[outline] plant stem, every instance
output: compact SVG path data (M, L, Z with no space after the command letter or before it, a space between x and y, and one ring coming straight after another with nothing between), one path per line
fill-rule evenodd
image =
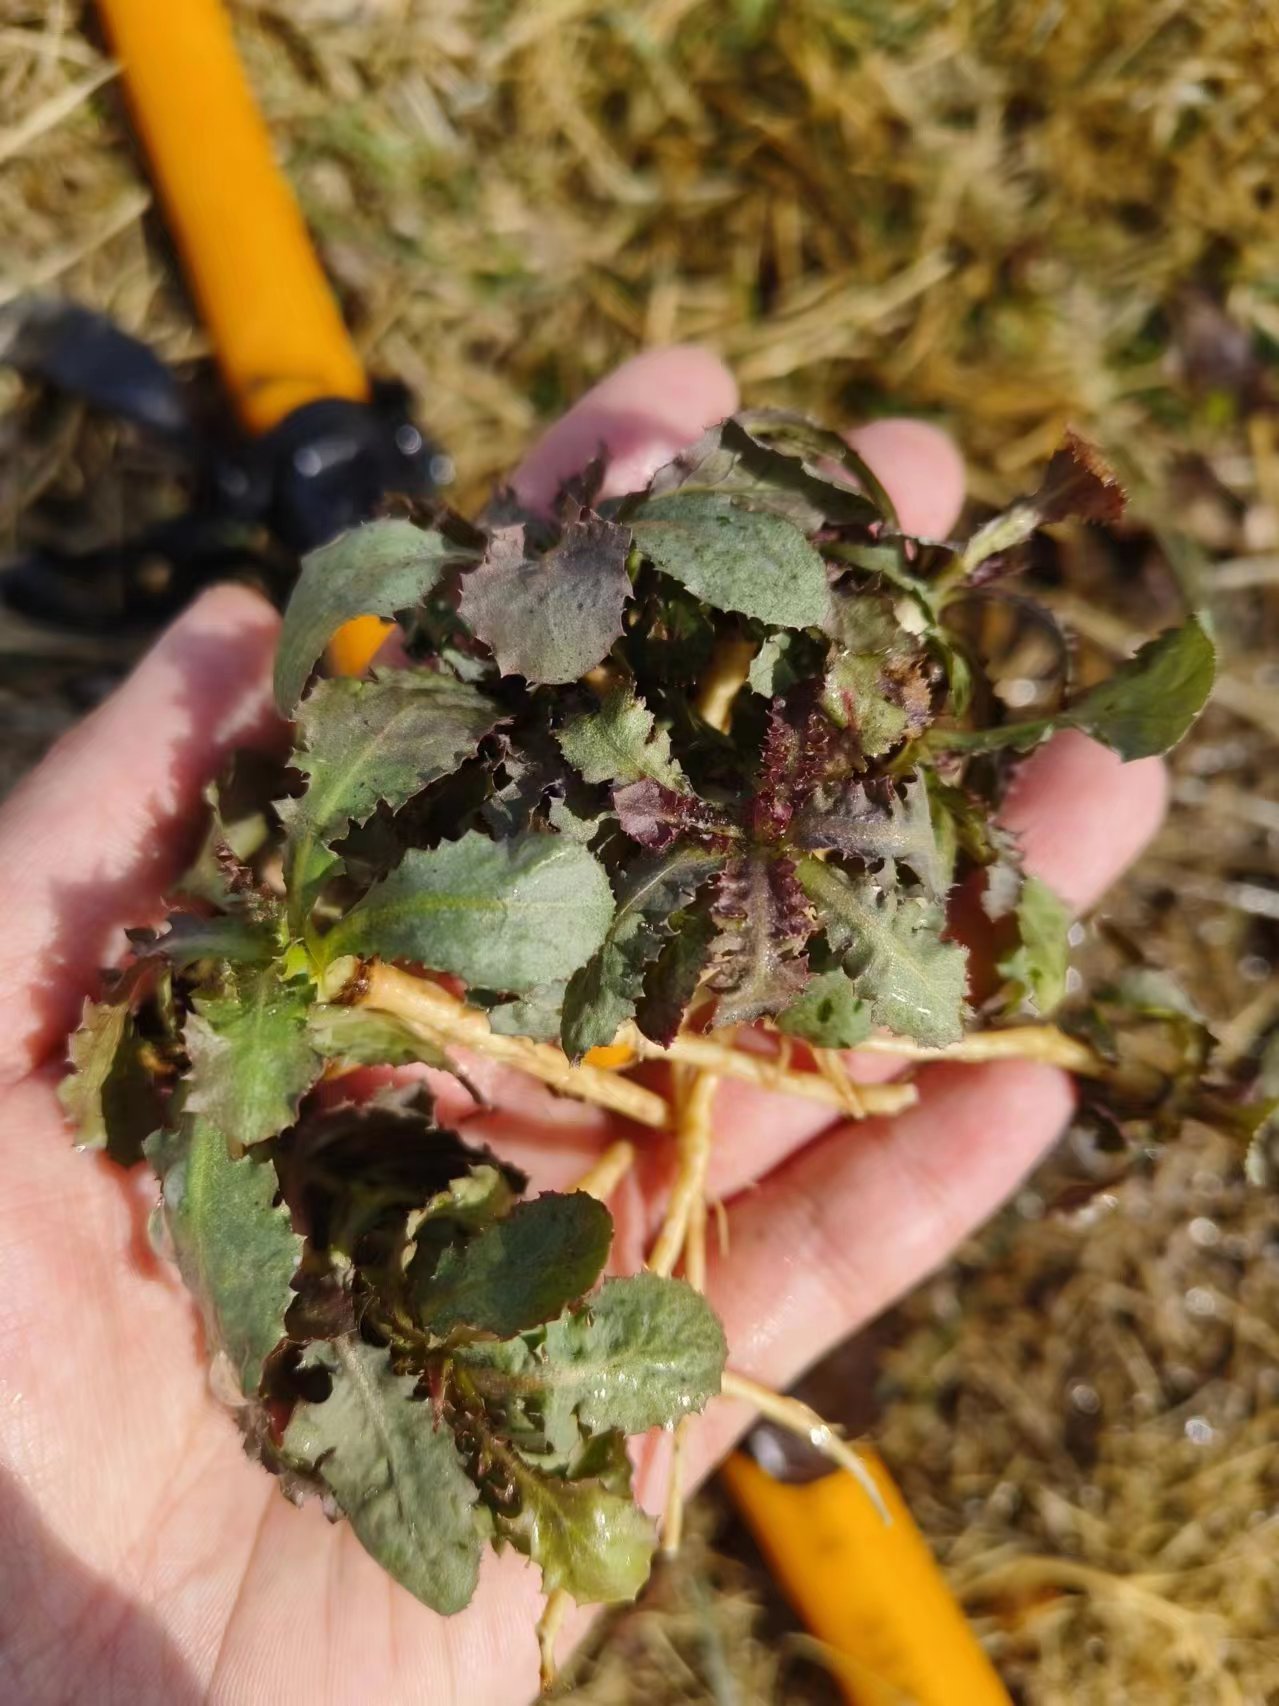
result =
M1050 1024L1023 1025L971 1033L956 1043L938 1047L927 1047L897 1036L873 1036L858 1044L856 1052L884 1054L915 1062L952 1061L975 1064L1004 1059L1027 1059L1058 1066L1068 1071L1091 1077L1102 1076L1106 1064L1087 1045Z
M748 1404L766 1418L806 1439L832 1461L852 1474L866 1493L885 1522L891 1520L878 1489L855 1450L813 1409L801 1400L773 1389L731 1370L725 1370L721 1384L721 1396Z
M537 1626L537 1632L540 1660L540 1684L543 1691L548 1691L554 1684L558 1675L555 1653L556 1641L568 1613L573 1603L571 1595L565 1589L555 1589L548 1596Z
M685 1064L751 1083L763 1089L796 1095L821 1102L852 1118L895 1113L914 1104L918 1096L912 1084L853 1085L850 1080L841 1085L817 1072L787 1068L777 1058L747 1052L699 1034L680 1034L665 1048L651 1042L632 1027L625 1032L625 1039L640 1059L668 1061Z
M654 1129L671 1129L671 1111L667 1099L621 1075L585 1064L575 1065L555 1046L492 1032L486 1015L467 1006L437 985L377 961L369 967L359 1003L394 1015L438 1047L461 1046L498 1062L519 1068L558 1092L605 1108Z
M650 1271L665 1277L672 1273L684 1249L694 1202L703 1199L713 1137L710 1108L719 1082L714 1074L697 1072L677 1097L677 1169L664 1220L647 1264Z

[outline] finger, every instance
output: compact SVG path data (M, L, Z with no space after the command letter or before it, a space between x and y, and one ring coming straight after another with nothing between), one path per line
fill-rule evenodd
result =
M1012 1061L980 1068L934 1067L921 1077L921 1104L893 1120L840 1126L729 1205L727 1254L710 1251L708 1293L726 1328L732 1367L780 1389L790 1385L813 1361L892 1303L942 1262L959 1241L990 1215L1058 1137L1070 1117L1074 1095L1067 1075L1036 1063ZM716 1405L695 1437L695 1472L707 1473L750 1418L741 1405Z
M1019 771L1003 808L1002 821L1018 835L1027 869L1051 887L1079 914L1092 907L1155 835L1165 812L1168 789L1166 768L1159 758L1124 763L1115 753L1079 732L1065 730L1031 756Z
M853 430L846 436L883 484L893 502L904 532L931 539L946 538L960 517L965 495L965 473L963 459L949 435L924 421L903 417L888 417Z
M144 923L155 914L158 897L188 860L201 824L201 790L234 747L263 739L275 724L268 683L279 618L261 598L241 587L225 586L206 593L165 633L118 691L63 739L12 795L0 816L0 863L8 888L5 953L0 975L0 1080L28 1071L74 1023L98 968L119 954L123 926Z
M521 502L539 508L550 503L561 484L603 452L607 460L604 496L619 496L644 487L656 469L696 438L708 426L732 413L738 403L735 380L715 355L697 346L676 346L649 351L623 364L582 397L533 447L511 482Z

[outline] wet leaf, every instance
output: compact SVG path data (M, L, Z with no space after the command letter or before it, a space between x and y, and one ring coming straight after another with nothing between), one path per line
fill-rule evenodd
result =
M531 833L498 843L474 832L430 850L410 850L396 869L353 908L323 942L329 961L348 953L410 959L489 989L527 991L569 976L602 944L614 911L613 897L604 870L588 849L564 837Z
M828 863L805 857L798 867L799 880L815 907L830 945L870 1009L873 1022L928 1046L943 1046L962 1037L967 956L963 947L940 939L944 920L939 908L925 899L903 899L893 891L883 892L871 876L851 877Z
M386 1353L350 1336L312 1347L307 1365L326 1370L333 1378L329 1395L322 1403L299 1402L283 1438L284 1450L295 1462L314 1468L324 1480L367 1552L402 1586L432 1610L448 1616L468 1605L476 1585L483 1542L475 1511L477 1493L464 1469L450 1428L436 1421L430 1403L415 1399L416 1377L393 1374Z
M591 514L566 526L556 544L541 556L527 556L524 527L514 526L495 531L485 561L464 578L460 610L465 622L493 652L504 675L520 675L535 683L569 683L599 664L622 631L622 612L632 590L625 566L630 543L628 530Z
M449 568L467 560L468 552L437 530L424 530L401 518L368 521L307 555L285 613L275 668L275 698L281 713L290 715L328 641L343 623L363 613L393 618L420 604Z
M449 1245L429 1273L412 1276L413 1304L421 1322L441 1339L462 1328L506 1338L551 1319L593 1286L606 1260L612 1236L612 1219L604 1205L584 1192L547 1193L515 1207L509 1215L488 1225L467 1243Z
M781 517L745 508L713 493L677 492L669 496L646 499L630 520L636 544L655 566L717 609L737 612L779 627L801 628L821 625L828 617L829 593L824 561L796 526Z

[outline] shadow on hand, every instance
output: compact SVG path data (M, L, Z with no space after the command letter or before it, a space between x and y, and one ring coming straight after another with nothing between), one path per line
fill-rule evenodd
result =
M202 792L237 746L268 748L283 743L283 726L273 719L246 725L244 711L262 685L263 659L260 639L227 631L173 633L168 637L169 661L183 683L169 727L155 731L156 741L167 746L167 763L145 799L129 801L129 817L154 826L133 850L125 870L53 884L45 901L53 915L52 930L43 950L43 966L30 987L30 1040L38 1062L60 1047L61 1038L78 1023L84 998L94 992L100 969L117 955L120 931L156 921L162 895L184 871L198 847L206 818Z
M132 1706L192 1706L204 1697L200 1682L184 1657L147 1608L88 1567L47 1531L15 1477L0 1470L0 1700L34 1706L91 1701L96 1706L127 1702Z

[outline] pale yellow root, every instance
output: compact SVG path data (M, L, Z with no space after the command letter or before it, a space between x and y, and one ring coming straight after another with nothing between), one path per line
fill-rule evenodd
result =
M703 1203L712 1142L710 1111L718 1080L712 1073L697 1073L678 1088L676 1104L676 1174L665 1216L647 1265L650 1271L669 1277L683 1253L694 1203L700 1199Z
M556 1589L549 1594L537 1626L537 1632L540 1660L540 1683L543 1691L549 1690L554 1684L558 1675L555 1653L556 1641L567 1615L573 1604L571 1596L564 1589Z
M969 1034L955 1044L931 1048L894 1036L874 1036L857 1045L857 1052L883 1054L914 1062L947 1061L976 1064L1005 1059L1027 1059L1053 1065L1084 1076L1099 1076L1105 1071L1105 1063L1085 1044L1050 1024L1031 1024Z
M713 1138L711 1111L718 1080L715 1075L676 1067L676 1120L677 1170L666 1214L648 1263L649 1270L668 1277L683 1256L686 1278L698 1291L705 1288L706 1183ZM685 1501L683 1467L685 1423L680 1421L675 1430L662 1528L662 1550L666 1556L676 1555L681 1544Z
M360 999L362 1005L393 1014L438 1048L461 1047L522 1070L562 1094L597 1105L655 1129L670 1129L672 1112L665 1098L621 1075L585 1064L575 1065L555 1046L492 1032L486 1015L469 1007L437 985L381 962L369 966Z
M724 731L729 723L733 701L747 679L756 648L756 643L748 639L726 639L716 644L705 676L699 684L695 705L697 712L715 729Z
M726 1370L721 1381L721 1396L747 1403L766 1418L806 1439L833 1462L852 1473L885 1522L889 1521L888 1513L875 1483L853 1448L814 1410L803 1401L777 1391L731 1370Z
M680 1034L665 1049L643 1037L634 1027L628 1027L623 1036L641 1060L662 1060L689 1065L756 1085L763 1089L804 1097L824 1104L852 1118L899 1113L917 1100L917 1089L910 1083L855 1085L846 1076L841 1083L819 1072L792 1069L783 1064L782 1058L750 1053L700 1034Z
M636 1153L633 1145L625 1140L618 1140L609 1146L594 1164L578 1181L574 1188L605 1202L611 1197L634 1163Z

